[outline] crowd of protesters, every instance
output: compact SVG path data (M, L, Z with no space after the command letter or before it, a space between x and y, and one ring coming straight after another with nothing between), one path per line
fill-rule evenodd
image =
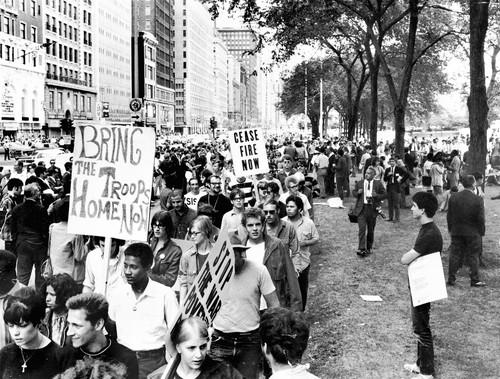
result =
M0 251L0 378L147 378L315 378L300 361L307 344L310 329L302 312L306 311L312 248L320 239L315 220L314 199L337 195L342 201L354 196L353 212L359 227L358 255L363 258L372 254L376 220L383 215L382 202L387 198L389 222L400 222L400 208L411 208L423 225L430 223L436 210L449 211L449 229L463 231L463 222L482 223L482 227L469 229L471 237L453 239L453 269L449 274L448 285L454 285L455 271L465 259L471 267L471 286L485 286L478 276L476 261L480 256L480 238L484 233L484 207L481 200L472 199L478 212L470 215L454 198L453 192L468 191L479 199L485 194L479 190L483 174L464 175L467 168L466 142L459 138L448 141L413 139L401 157L395 154L393 145L381 142L375 150L362 141L354 142L339 138L321 141L271 138L266 142L270 171L250 177L237 177L233 171L231 153L227 141L200 143L166 143L157 147L153 172L153 213L147 243L112 239L109 263L104 259L104 237L77 235L68 232L69 199L71 186L71 161L60 168L53 161L48 168L41 161L24 168L21 162L3 173L0 204L1 238L6 249ZM178 312L217 239L222 235L230 240L235 256L235 276L221 295L221 307L212 325L192 317L176 324ZM426 234L418 238L414 249L402 260L405 264L442 246L428 247ZM415 311L414 325L428 332L428 311L425 307ZM419 344L419 359L427 359L425 366L410 366L411 371L421 370L421 378L432 377L434 371L428 356L421 358ZM428 197L408 198L413 186ZM163 366L172 359L176 360L168 373ZM179 240L187 241L189 248L182 249ZM491 150L500 150L498 139ZM34 271L33 287L29 286Z

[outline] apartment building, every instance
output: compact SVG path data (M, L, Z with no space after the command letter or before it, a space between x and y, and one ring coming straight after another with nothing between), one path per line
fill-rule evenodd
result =
M0 132L2 136L19 137L24 134L40 134L45 121L44 106L44 71L45 53L42 47L41 1L31 0L0 0Z
M95 1L89 0L44 0L42 9L43 31L46 57L46 69L45 102L47 130L49 136L72 135L72 129L76 124L96 120L97 114L96 58L95 37Z

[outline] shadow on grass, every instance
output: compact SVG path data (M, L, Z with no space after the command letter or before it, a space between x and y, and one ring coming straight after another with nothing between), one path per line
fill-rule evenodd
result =
M324 205L317 205L315 212L321 239L318 249L313 250L310 279L310 293L306 312L312 327L310 343L303 361L311 363L311 371L322 378L412 378L402 369L403 364L413 362L416 358L416 344L411 327L409 290L407 284L406 268L399 263L401 255L413 247L419 227L409 210L402 210L400 224L387 223L379 218L377 222L373 256L360 259L355 253L357 245L357 225L348 223L346 212L353 200L345 201L346 209L332 209ZM500 201L492 201L487 187L486 211L487 231L483 241L483 254L486 267L480 269L481 279L487 282L487 288L471 288L467 268L462 268L457 277L457 285L448 291L449 298L433 304L431 312L431 326L434 336L436 363L436 377L444 379L469 378L487 379L500 377L500 330L498 318L500 311L499 291L500 287L500 265L498 241L500 237L499 217L500 213ZM444 237L443 265L447 274L449 237L446 224L446 213L440 213L434 218ZM360 298L360 294L379 295L384 300L380 303L365 302Z

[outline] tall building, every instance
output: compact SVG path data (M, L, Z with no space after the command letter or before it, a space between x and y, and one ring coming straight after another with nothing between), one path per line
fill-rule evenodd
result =
M96 85L98 89L98 117L108 117L109 122L131 122L131 114L129 106L132 95L132 83L131 72L132 68L131 53L131 3L127 1L113 0L94 0L96 11L96 19L97 31L96 36L98 49L97 58L97 63Z
M241 70L241 65L236 58L229 54L228 59L228 78L227 82L228 88L228 129L237 129L242 127L242 118L240 92L241 92L242 84L240 80Z
M263 128L269 130L270 132L277 133L283 116L282 112L278 110L278 104L280 100L280 95L282 88L282 79L280 78L280 74L278 70L274 70L260 75L258 89L259 87L259 107L261 118L261 124Z
M229 74L228 57L230 56L227 47L220 37L216 34L214 40L213 57L214 79L214 106L213 111L218 127L222 127L226 128L229 126L228 117L228 84Z
M40 134L45 121L44 106L44 77L45 53L43 49L41 7L41 1L28 1L0 0L0 130L4 136L15 137L25 133Z
M43 25L46 59L46 73L45 104L48 132L49 136L67 135L72 133L72 128L78 123L96 119L96 107L97 89L95 80L96 76L95 31L95 18L94 5L91 0L46 0L43 9Z
M214 24L206 7L197 0L178 0L175 5L175 131L183 134L200 133L209 133L210 118L214 116L214 89L215 85L214 72Z
M231 54L240 61L245 70L246 80L248 83L246 87L248 103L242 110L244 123L247 125L257 125L259 118L259 113L257 97L258 83L257 76L259 75L258 54L249 54L250 51L254 50L257 45L257 39L254 33L250 29L219 28L218 32L226 44Z
M154 37L156 41L154 48L157 52L154 56L155 63L153 96L149 97L146 106L150 113L154 112L155 117L148 117L148 124L156 127L158 133L172 133L174 125L174 39L174 0L132 0L132 65L133 97L144 98L140 92L148 79L141 72L141 66L145 65L141 54L144 50L144 44L151 40L149 37ZM148 38L144 39L145 34L143 32L150 33ZM149 74L146 70L145 75Z

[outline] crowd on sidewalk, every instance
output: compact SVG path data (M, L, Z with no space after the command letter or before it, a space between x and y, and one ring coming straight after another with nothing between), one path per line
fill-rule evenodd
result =
M442 244L427 244L440 231L428 225L437 210L448 211L448 225L452 238L448 284L454 286L456 270L465 262L471 267L471 285L477 287L486 285L479 278L478 268L484 225L484 208L480 186L481 174L465 175L467 156L461 150L463 140L441 141L412 140L401 157L395 154L393 145L381 143L376 150L361 141L354 142L339 138L328 140L270 139L266 142L270 171L250 177L237 177L232 168L232 158L227 140L195 144L164 144L157 147L153 172L153 201L159 200L160 210L152 214L148 242L137 242L112 239L109 263L104 258L104 237L68 233L72 164L68 161L62 170L53 163L48 168L37 162L27 168L16 163L12 172L3 172L0 204L1 238L5 249L0 251L0 378L203 378L314 378L300 358L307 347L310 329L303 311L307 310L311 249L321 239L315 223L315 202L328 196L336 196L343 200L354 197L353 213L358 223L358 256L365 258L372 254L376 220L386 213L382 202L387 199L388 222L400 223L400 208L411 208L415 219L421 220L422 228L414 248L402 261L406 264L432 251L442 251ZM221 294L221 306L211 326L196 316L177 322L179 311L217 239L228 238L235 255L234 277ZM434 375L432 340L428 323L430 306L415 310L414 330L419 336L419 362L410 368L425 379ZM413 186L421 195L408 197Z

